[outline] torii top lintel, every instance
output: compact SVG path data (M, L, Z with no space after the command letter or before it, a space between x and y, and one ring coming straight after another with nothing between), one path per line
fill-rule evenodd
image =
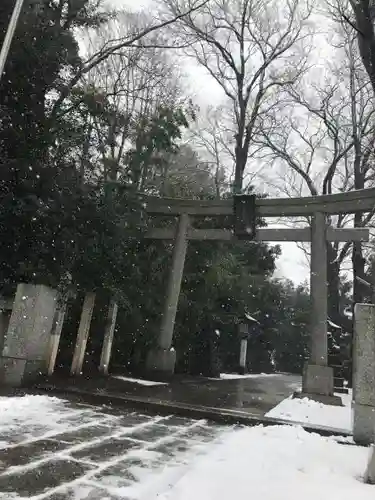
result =
M375 208L375 188L356 190L344 193L317 196L294 198L270 198L256 199L256 205L257 215L265 217L296 216L312 215L317 212L321 212L327 214L340 214L360 212L369 212ZM233 215L233 199L217 200L201 200L148 197L145 199L146 205L145 210L149 214L179 215L183 213L198 216Z

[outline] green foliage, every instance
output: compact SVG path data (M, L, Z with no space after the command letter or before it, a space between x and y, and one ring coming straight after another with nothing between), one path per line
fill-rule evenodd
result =
M287 283L274 282L274 297L266 302L271 306L267 318L267 322L273 341L275 364L277 370L285 372L301 373L305 362L308 358L309 348L310 299L308 290L302 285L295 288L292 283Z
M0 163L4 164L13 160L24 162L27 166L37 161L45 161L48 148L54 141L53 131L54 125L49 114L51 99L66 83L72 73L77 71L81 64L78 43L74 35L74 28L95 25L106 18L97 9L98 2L90 0L57 1L45 0L26 0L22 12L11 47L4 74L0 82ZM14 4L13 0L3 0L0 7L0 45L2 44Z
M71 109L63 109L63 118L56 119L51 113L51 100L81 64L74 28L96 26L109 17L98 9L100 2L91 0L56 1L32 0L25 2L0 85L0 190L1 200L0 227L4 236L0 252L1 263L0 278L5 287L23 280L57 286L68 271L75 283L89 289L102 286L118 290L118 257L127 241L114 214L114 206L107 203L103 191L96 185L83 182L76 168L75 148L82 142L87 130L83 118L86 114L97 115L105 110L106 99L90 87L84 91L80 88L72 93L69 105ZM15 2L7 0L0 5L0 44ZM128 208L132 207L132 202L123 199L117 202ZM56 153L64 148L64 154Z
M70 185L64 187L60 185L44 197L28 194L21 196L19 191L11 191L4 197L0 214L0 228L4 236L0 253L2 263L0 277L3 284L17 283L22 281L40 283L56 287L67 271L72 276L73 282L83 289L95 289L102 286L118 293L121 288L119 271L124 263L124 253L130 238L139 235L135 213L140 211L136 201L129 198L114 199L112 204L108 204L102 191L96 187L81 189L77 183L75 189ZM119 223L125 217L128 225L126 234Z
M153 116L142 118L139 123L135 132L134 146L129 151L127 155L128 162L132 173L132 182L138 189L143 190L147 182L152 167L159 166L162 164L163 158L159 153L176 153L178 149L177 141L182 138L182 130L189 127L187 112L181 108L173 109L163 106L158 108Z

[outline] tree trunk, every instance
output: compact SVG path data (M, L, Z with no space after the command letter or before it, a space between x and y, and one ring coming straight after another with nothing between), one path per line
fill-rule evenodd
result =
M372 87L375 93L375 37L373 25L373 6L371 0L359 0L355 1L351 0L351 3L355 17L355 21L358 45L361 58L370 80Z
M244 150L241 144L237 144L235 152L236 163L235 168L235 177L233 185L233 194L236 195L241 194L243 185L243 175L246 164L247 159L247 155Z

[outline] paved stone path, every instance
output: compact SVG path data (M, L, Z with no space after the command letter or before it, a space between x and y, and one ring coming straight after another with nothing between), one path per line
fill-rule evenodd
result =
M255 416L263 416L284 399L288 397L296 390L301 388L301 377L296 375L282 374L274 374L268 375L260 374L246 378L227 380L218 380L201 378L197 379L189 378L185 380L178 379L164 385L150 387L127 382L118 378L111 377L89 378L81 378L72 384L71 379L51 379L47 385L57 386L65 392L71 383L74 390L81 389L91 392L98 392L103 395L108 394L118 394L123 397L132 396L142 398L146 401L155 400L171 404L180 403L189 405L243 411Z
M165 417L148 416L122 410L65 402L58 428L39 424L37 418L28 425L0 427L0 442L4 447L0 451L0 500L31 498L35 500L129 500L139 497L136 486L144 482L146 475L156 478L166 464L179 466L174 469L181 472L198 453L202 453L221 435L230 428L175 416ZM144 489L142 498L149 498L149 494Z

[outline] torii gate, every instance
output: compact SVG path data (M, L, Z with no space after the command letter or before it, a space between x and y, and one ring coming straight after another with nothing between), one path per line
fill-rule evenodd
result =
M328 367L327 326L327 241L369 241L369 230L365 228L333 228L327 225L327 215L333 215L360 212L368 212L375 207L375 188L338 194L299 198L255 199L249 202L254 204L256 216L265 217L310 216L312 221L311 227L291 229L258 229L253 233L252 226L255 216L243 210L240 217L244 226L240 238L232 231L224 229L194 229L192 222L194 217L237 215L236 204L231 200L191 200L156 198L151 197L146 200L146 212L150 215L167 215L179 218L176 228L152 228L145 236L150 239L174 240L173 257L168 279L167 290L157 347L150 351L147 358L147 370L165 373L173 373L177 354L172 347L173 333L182 279L188 240L203 240L234 241L244 238L245 233L250 233L246 239L271 242L292 241L311 242L311 264L310 275L311 313L310 329L311 333L311 354L303 374L303 386L302 393L319 400L332 401L334 384L333 368Z

